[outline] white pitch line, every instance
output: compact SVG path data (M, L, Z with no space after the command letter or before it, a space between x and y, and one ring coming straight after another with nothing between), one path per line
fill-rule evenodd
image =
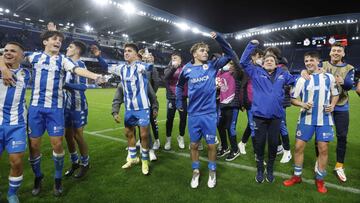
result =
M360 194L360 189L355 188L351 187L346 187L331 183L326 182L326 186L330 188L332 188L343 191L358 194ZM217 164L222 165L224 165L240 169L242 169L255 172L257 169L254 167L239 164L221 161L217 161ZM84 131L84 133L103 138L117 141L125 143L127 143L127 140L119 138L117 138L109 136L94 132L86 131ZM191 156L187 153L181 153L173 151L167 151L163 150L162 152L163 152L189 158ZM274 172L274 175L284 179L290 178L292 176L287 174L279 172ZM302 178L302 182L308 183L309 184L314 185L314 181L315 180ZM201 162L202 161L208 161L208 159L204 157L200 157Z

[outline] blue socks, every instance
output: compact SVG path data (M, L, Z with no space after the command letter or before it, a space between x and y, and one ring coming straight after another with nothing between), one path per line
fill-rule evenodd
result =
M41 172L41 155L37 156L39 157L31 158L31 156L29 160L33 171L33 172L35 175L35 177L40 177L42 173Z
M64 163L64 158L65 152L61 153L63 154L58 154L53 151L53 157L55 168L55 179L60 179L62 178L62 174Z
M9 184L8 197L15 195L16 195L17 191L19 188L21 184L23 179L23 175L22 175L18 177L15 177L9 176Z

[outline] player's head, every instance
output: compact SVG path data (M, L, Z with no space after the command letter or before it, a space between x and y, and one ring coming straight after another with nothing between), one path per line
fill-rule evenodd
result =
M304 55L304 63L308 71L312 73L312 72L316 71L319 67L320 59L320 54L318 52L314 51L309 51L311 52L306 52Z
M4 48L4 52L3 56L5 64L6 64L13 68L18 68L19 65L23 59L24 55L24 48L20 43L16 42L7 42Z
M275 47L269 47L265 49L265 55L271 54L276 56L277 60L279 60L283 57L281 55L281 50L279 48Z
M252 53L251 55L252 63L262 66L263 65L263 61L264 53L261 49L257 48Z
M236 68L235 65L235 64L232 60L228 62L223 68L223 70L227 71L234 72Z
M138 52L139 50L137 46L133 43L128 43L124 45L124 57L125 61L129 62L130 63L131 63L139 59Z
M176 63L181 64L182 62L182 57L180 53L178 52L173 52L171 55L171 61L175 61Z
M49 52L53 54L58 54L60 50L64 36L61 32L57 31L44 31L46 32L42 33L40 37L43 43L45 50L45 52Z
M67 48L66 56L68 57L72 57L74 56L81 57L84 53L85 55L86 49L86 44L81 41L74 41L72 42L71 42Z
M271 72L272 71L276 68L278 61L277 62L277 57L275 55L271 54L266 54L264 57L264 59L263 66L266 70Z
M339 42L335 42L331 47L331 49L329 55L331 59L332 62L338 62L342 61L344 56L345 56L345 47Z
M195 44L191 47L190 52L192 55L195 63L196 62L201 62L203 63L207 61L209 56L208 54L209 50L209 46L205 43L204 42L200 42Z

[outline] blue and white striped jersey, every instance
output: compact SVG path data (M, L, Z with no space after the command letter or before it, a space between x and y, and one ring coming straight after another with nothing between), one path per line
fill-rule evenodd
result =
M70 91L66 89L66 101L65 108L70 110L79 111L83 111L88 109L87 101L86 99L85 92L86 88L84 91L74 89ZM83 85L87 86L87 78L80 76L77 75L73 73L67 72L66 77L66 83ZM74 63L77 67L86 69L85 63L83 61L79 60L75 62Z
M298 80L295 87L292 90L291 96L295 99L300 97L303 102L312 102L313 106L311 110L300 109L301 111L298 122L300 124L321 126L328 125L333 125L333 119L331 113L325 112L325 106L331 104L331 96L336 96L339 94L337 89L335 85L335 80L332 74L326 73L322 73L318 74L314 74L310 75L311 79L307 80L301 77Z
M12 87L13 86L4 86L2 78L0 73L0 125L18 125L26 123L26 108L25 95L26 87L29 82L30 76L30 72L26 69L25 69L20 66L18 69L9 69L13 72L15 81L16 81L16 86Z
M141 110L148 109L150 105L147 92L148 88L148 79L146 75L146 71L151 71L153 66L152 64L148 64L140 61L137 61L131 64L125 63L114 65L108 67L108 72L116 75L120 76L122 84L124 88L124 101L126 110Z
M65 76L65 72L68 71L73 72L75 65L70 59L61 54L53 56L50 56L42 52L34 52L25 58L32 64L33 70L33 84L30 105L33 106L49 108L64 108L64 103L63 101L64 97L63 87Z

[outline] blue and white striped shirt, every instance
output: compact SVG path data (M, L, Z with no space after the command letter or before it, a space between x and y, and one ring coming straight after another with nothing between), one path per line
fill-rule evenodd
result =
M63 87L65 76L65 72L68 71L73 72L75 65L71 60L67 58L62 54L50 56L42 52L36 52L29 55L26 59L32 64L33 70L33 84L30 105L33 106L48 108L64 108L64 103L63 101L64 97Z
M292 90L291 96L295 99L299 97L305 103L310 102L314 103L312 109L310 110L301 109L301 111L298 122L300 124L321 126L328 125L333 125L333 119L331 113L325 112L325 106L330 105L331 101L331 96L336 96L339 94L337 89L335 85L335 80L332 74L326 73L322 73L318 74L314 74L310 75L311 79L307 80L301 77L298 80L295 87Z
M20 66L18 69L10 69L13 73L16 82L16 86L12 87L13 86L4 86L2 78L0 73L0 125L18 125L26 123L26 108L25 95L26 87L29 82L30 76L30 72L26 69L25 69Z
M65 108L70 110L79 111L83 111L88 109L87 101L86 99L85 92L86 88L84 91L74 89L70 91L66 89L66 103ZM79 76L73 73L67 72L66 79L66 83L68 83L78 85L87 85L87 78ZM85 63L83 61L79 60L73 63L77 66L77 67L86 69Z
M131 64L125 63L114 65L108 67L108 72L116 75L120 76L122 84L124 88L124 101L126 110L141 110L148 109L150 105L147 92L148 88L148 79L146 75L146 71L151 71L153 66L152 64L149 64L138 61Z

